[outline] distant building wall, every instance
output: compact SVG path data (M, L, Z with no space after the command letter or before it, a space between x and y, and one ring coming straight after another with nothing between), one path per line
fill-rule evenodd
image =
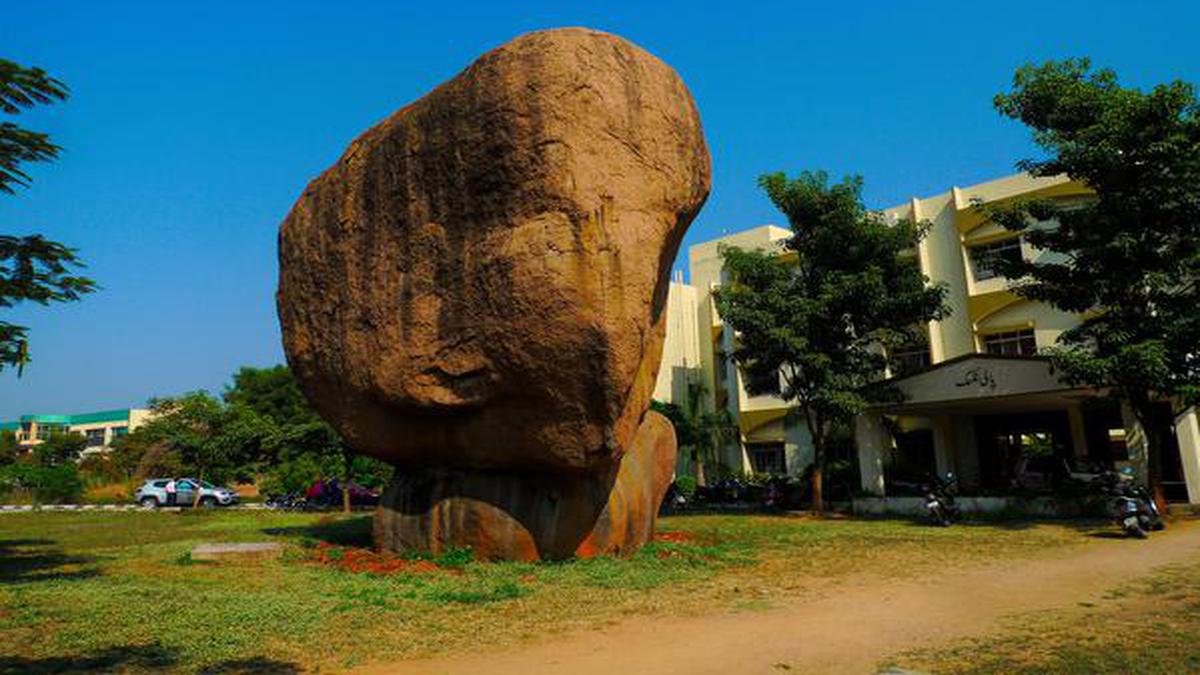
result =
M117 438L131 432L153 418L153 412L145 409L117 409L71 415L22 415L18 421L2 424L0 428L14 431L19 444L30 447L41 443L53 433L78 433L88 438L88 451L106 451Z
M697 292L694 287L683 283L681 276L669 285L666 315L666 332L661 365L657 378L653 398L658 401L683 405L686 400L688 383L701 381L701 369L699 343Z

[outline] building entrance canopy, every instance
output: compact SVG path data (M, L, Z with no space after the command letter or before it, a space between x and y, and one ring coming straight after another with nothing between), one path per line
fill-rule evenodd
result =
M1097 395L1098 391L1076 389L1062 382L1047 359L1035 357L1011 357L977 354L969 354L908 375L889 380L886 384L894 385L903 397L900 401L881 403L872 406L873 412L891 415L920 415L977 412L1015 412L1024 409L1035 409Z
M1052 457L1088 459L1090 444L1100 454L1106 452L1109 428L1124 427L1114 402L1095 401L1105 408L1082 406L1089 399L1102 399L1105 390L1070 387L1054 370L1046 358L969 354L884 383L897 389L900 396L874 405L856 421L856 436L864 489L879 495L885 492L885 474L898 484L912 482L928 472L959 474L966 488L996 490L1031 481L1033 477L1026 465L1036 461L1049 464Z

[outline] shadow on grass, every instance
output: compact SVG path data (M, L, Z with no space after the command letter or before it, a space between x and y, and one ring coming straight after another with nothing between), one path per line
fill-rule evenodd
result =
M1089 537L1100 539L1133 539L1129 535L1122 531L1110 530L1106 530L1104 531L1096 531L1088 534Z
M1001 515L974 514L968 518L954 523L951 527L978 527L1001 530L1016 531L1030 530L1041 526L1052 525L1076 531L1080 533L1089 533L1096 529L1105 525L1105 521L1093 518L1047 517L1009 517ZM941 527L931 523L927 518L912 517L910 518L896 518L892 520L905 521L911 526L928 528Z
M28 658L12 656L0 656L0 675L34 674L40 675L90 672L142 672L160 671L177 663L176 651L155 644L110 647L88 655L35 658Z
M96 568L79 569L66 571L62 570L63 566L84 565L95 563L97 559L91 556L69 555L56 547L56 542L48 539L9 539L0 541L0 584L13 584L55 580L69 580L90 578L100 574Z
M199 671L202 675L295 675L301 672L300 667L294 663L274 660L261 657L241 659L224 661L204 668Z
M338 518L326 516L311 525L268 528L262 530L265 534L297 539L314 539L338 546L368 548L372 546L372 535L371 531L372 517L367 515Z
M0 675L64 675L68 673L105 672L159 672L180 667L177 650L152 643L150 644L117 646L106 648L86 655L31 658L12 656L0 656ZM294 663L258 657L242 659L233 659L212 664L199 670L203 675L295 675L301 672L300 667Z
M1029 530L1040 526L1053 525L1078 531L1082 533L1104 527L1110 522L1104 518L1093 516L1032 516L1024 514L1016 515L1003 512L989 513L972 512L948 527L977 527L1015 531ZM860 521L897 523L920 528L940 529L942 526L936 524L927 516L893 514L860 514L846 519Z

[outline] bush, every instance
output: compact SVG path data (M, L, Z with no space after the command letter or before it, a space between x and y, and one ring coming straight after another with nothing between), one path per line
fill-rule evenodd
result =
M137 465L135 475L140 478L149 478L179 476L184 473L183 463L179 455L164 444L153 444L143 450Z
M258 483L260 492L266 495L276 495L304 491L316 481L324 477L329 470L317 455L305 453L291 459L279 463L266 473Z
M303 452L277 463L258 480L259 492L265 495L304 491L316 481L335 477L342 479L345 470L341 457L326 453ZM372 458L357 456L352 459L349 480L365 488L372 489L382 489L391 478L392 466Z
M84 491L84 486L77 469L72 463L56 466L41 466L32 463L18 462L3 469L3 476L0 481L9 491L24 490L31 496L34 503L75 503L79 501Z
M10 464L16 461L21 453L20 447L14 431L9 430L0 431L0 467Z
M694 495L697 487L697 483L695 477L683 475L685 476L677 476L674 481L677 491L687 499L691 499Z
M34 447L33 454L37 463L43 466L57 466L71 463L77 460L82 452L86 447L87 440L82 434L74 433L54 433L48 439Z
M126 478L107 454L101 453L95 453L85 456L78 464L78 469L85 483L92 486L121 482Z

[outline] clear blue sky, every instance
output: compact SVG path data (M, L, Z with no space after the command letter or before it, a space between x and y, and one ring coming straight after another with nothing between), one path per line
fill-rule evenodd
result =
M728 3L552 3L392 2L61 2L8 2L0 12L0 56L45 68L71 85L69 102L25 117L24 124L50 133L66 149L59 162L34 168L34 188L0 200L0 232L41 232L79 248L102 290L76 305L21 309L5 317L32 326L33 362L20 380L11 370L0 374L0 421L25 413L70 413L143 404L148 397L204 388L218 392L237 366L278 364L283 359L274 304L277 226L307 181L331 163L357 133L461 70L481 53L527 30L580 24L624 35L678 69L698 102L714 160L714 192L684 243L780 219L754 185L764 171L823 168L834 174L863 173L868 204L878 207L1011 173L1015 161L1033 152L1026 131L994 113L990 101L1023 62L1087 54L1138 87L1176 78L1200 83L1200 6L1193 2L991 2L988 14L974 12L969 3L832 2Z

